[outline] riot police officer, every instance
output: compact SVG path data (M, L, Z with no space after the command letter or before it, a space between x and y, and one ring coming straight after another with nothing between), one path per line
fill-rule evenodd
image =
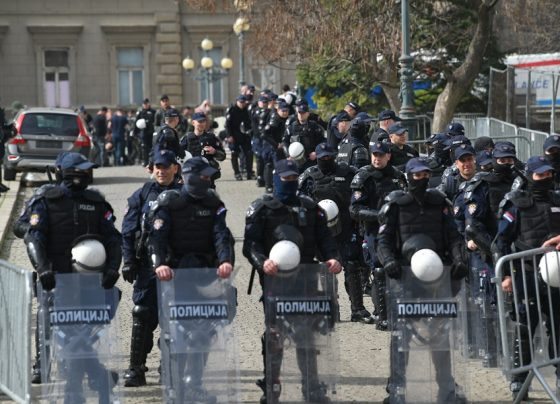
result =
M348 292L351 304L351 322L374 323L371 315L363 305L363 293L360 270L361 266L361 245L358 235L356 223L352 221L349 210L351 194L350 185L356 172L355 168L344 163L337 163L335 159L336 153L332 147L325 143L322 143L316 147L317 165L308 168L299 178L299 190L301 194L309 196L321 206L321 201L330 200L334 202L338 210L338 215L332 218L328 217L330 212L326 212L329 226L340 250L342 263L345 271L345 285Z
M543 147L544 156L546 157L551 165L555 170L555 177L556 189L560 189L560 136L555 134L548 137L545 141Z
M376 242L379 225L378 220L379 211L385 198L390 192L406 189L406 178L402 172L388 164L391 158L390 145L385 142L375 142L370 146L371 158L371 163L359 169L351 184L352 194L350 208L351 217L359 224L360 233L363 238L364 248L364 260L370 271L375 271L380 265L376 252ZM374 275L372 294L374 299L376 326L377 330L387 330L387 311L385 297L385 276L383 272L377 271Z
M250 107L251 128L252 138L251 142L253 154L256 161L257 185L259 187L265 187L264 176L264 163L262 155L262 146L261 129L264 129L264 125L261 124L261 114L265 119L268 112L268 105L270 101L268 96L261 94L258 99L256 104L252 104Z
M337 162L344 162L349 165L353 166L358 169L370 163L370 159L368 149L368 140L367 138L371 123L372 120L370 116L365 113L359 113L351 122L346 136L339 145L338 149Z
M454 225L450 212L450 207L444 195L435 189L427 189L431 172L426 160L419 158L413 158L406 163L406 174L408 181L408 191L395 191L389 194L379 214L378 256L386 273L390 278L399 279L402 274L402 265L409 265L410 256L403 249L408 240L416 239L419 234L431 241L432 247L443 263L451 263L450 275L453 280L461 280L468 272L464 259L463 242ZM436 379L439 387L438 402L452 402L451 397L455 398L455 386L452 375L449 351L431 351L436 373ZM384 402L398 402L399 391L405 387L406 353L391 349L391 375L387 389L391 397ZM391 338L391 345L397 344L398 336Z
M272 192L273 184L273 168L276 161L284 158L283 146L282 141L284 134L289 113L289 105L284 102L279 102L276 109L272 113L268 122L264 128L262 136L262 155L264 166L264 172L263 172L266 190L268 193Z
M225 127L227 135L227 140L232 153L231 158L232 166L236 180L242 180L242 176L240 170L239 165L241 154L243 152L247 180L253 179L253 155L251 149L251 141L249 132L251 125L249 112L247 108L247 104L248 100L245 95L239 95L236 100L236 103L232 105L227 109Z
M441 133L434 133L424 142L431 148L431 152L428 157L428 163L432 171L432 175L430 178L430 187L435 187L441 184L441 179L444 172L451 164L451 159L449 154L445 149L445 143L449 138L447 134Z
M211 166L204 157L197 156L185 161L182 171L184 184L181 189L167 190L160 194L156 203L151 206L149 223L150 233L147 246L152 268L159 281L168 281L173 278L174 270L178 268L203 268L210 267L217 268L217 275L222 278L228 278L233 271L234 257L232 235L226 224L226 208L215 191L211 187L211 177L215 175L217 170ZM202 386L203 368L208 356L201 358L193 358L193 363L187 364L185 379L186 402L216 402L214 398Z
M132 311L133 323L130 352L130 367L125 373L125 387L138 387L146 384L145 375L145 364L146 358L153 345L153 332L158 324L157 287L155 273L152 271L146 249L146 243L149 230L147 221L150 208L155 202L159 194L166 190L181 188L176 179L178 165L174 153L168 150L161 150L154 158L154 180L146 183L129 197L127 207L122 226L122 248L123 262L122 275L124 280L134 284L132 299L135 305Z
M517 189L507 193L500 206L498 228L496 243L492 246L495 254L495 259L512 252L511 245L518 252L540 247L543 242L551 236L560 234L560 193L555 190L554 169L545 156L535 156L528 159L526 169L528 182L526 190ZM551 339L554 334L558 340L558 326L560 322L560 314L556 309L560 304L560 293L556 287L547 288L541 277L525 276L519 268L514 273L510 273L510 268L506 265L506 271L502 280L502 288L505 292L513 293L513 282L517 293L515 312L520 316L516 319L520 324L514 340L514 367L529 366L532 355L529 349L533 346L529 340L530 336L534 336L537 325L542 319L542 313L546 315L546 333ZM529 372L514 373L509 387L515 399ZM560 379L560 371L555 364L557 384ZM525 262L530 267L534 266L530 259ZM528 394L524 393L523 401L527 399ZM552 340L549 346L553 347ZM532 268L531 272L538 269Z
M346 135L349 128L349 123L351 122L352 118L346 111L342 111L331 118L331 121L329 122L327 134L327 142L332 148L338 149L338 145Z
M316 121L310 120L309 105L302 103L297 106L297 117L292 123L287 126L283 141L286 156L289 155L288 150L291 143L298 142L302 144L304 148L304 161L300 169L302 172L309 167L316 164L315 148L321 143L325 141L323 130Z
M324 211L309 197L297 194L299 168L293 160L279 160L276 166L275 184L273 195L265 195L252 203L247 212L243 249L243 254L258 272L263 286L264 276L275 276L278 271L277 263L268 258L271 249L275 243L281 240L295 241L299 246L302 264L313 263L317 250L332 273L338 273L342 269L338 259L338 253L335 242L328 228ZM327 402L328 399L319 382L315 366L315 375L312 371L302 375L302 383L306 400L313 402ZM317 354L315 350L297 349L298 363L313 361ZM280 392L279 374L270 374L257 383L266 394L266 385L264 380L271 379L277 386L272 390ZM280 355L281 362L281 352L265 352L266 344L263 337L263 355ZM265 369L265 373L280 371L277 369ZM261 403L267 403L265 394L261 399ZM299 358L307 352L308 358Z
M140 131L142 132L141 139L142 139L143 165L146 166L149 164L149 155L152 148L153 142L154 129L155 117L156 111L151 107L149 99L145 98L142 104L142 109L137 112L135 121L137 122L141 119L144 119L145 123L144 129L140 129L137 127L135 127L135 132Z
M203 112L199 112L192 115L192 123L194 127L194 131L189 133L181 139L180 145L183 152L186 151L190 152L193 157L197 156L201 156L206 158L211 166L216 169L215 173L212 176L212 187L214 187L214 181L220 177L220 167L219 162L225 160L226 155L221 142L213 133L206 130L208 117Z
M33 202L28 206L29 224L24 239L29 257L33 267L44 290L49 291L56 287L55 273L73 273L71 250L73 245L86 236L100 241L105 249L106 257L102 280L102 287L109 289L113 287L119 276L118 270L121 262L120 234L114 227L113 209L98 191L87 188L91 180L90 170L97 165L90 162L81 154L72 152L64 154L60 160L61 184L48 189L41 195L35 195ZM34 374L36 381L40 381L39 366L37 362Z
M389 137L388 128L394 124L401 121L401 118L396 115L394 111L390 110L382 110L378 115L377 121L378 119L379 126L372 134L370 138L370 145L379 142L389 142Z
M154 129L159 133L165 122L165 113L166 113L168 109L172 108L170 104L170 101L168 95L164 94L160 97L160 108L156 113L156 114L154 118Z
M456 170L449 171L447 175L442 179L442 183L436 188L444 193L449 200L453 201L459 190L461 184L472 179L476 173L476 165L475 152L471 145L462 144L455 149L454 153Z
M407 162L412 158L419 156L419 152L407 144L406 144L408 136L408 129L399 123L396 123L388 128L388 132L391 145L391 157L390 164L403 171Z
M162 150L170 150L179 158L184 158L185 152L180 146L178 133L176 129L180 121L180 113L174 108L168 108L165 113L165 123L161 128L157 136L150 157L151 162L155 155ZM150 164L151 167L152 162Z

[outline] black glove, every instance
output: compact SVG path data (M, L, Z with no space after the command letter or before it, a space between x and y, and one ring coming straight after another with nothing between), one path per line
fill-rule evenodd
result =
M398 279L401 277L402 271L401 265L396 261L389 261L388 263L384 265L384 269L388 276L393 279Z
M455 280L459 280L467 276L468 274L468 267L461 261L452 264L451 269L451 278Z
M56 283L54 271L48 270L43 272L39 275L39 279L44 290L49 291L55 288Z
M106 289L110 289L114 286L117 281L119 277L119 273L117 271L109 270L103 274L102 281L102 287Z
M130 263L125 263L122 268L121 272L124 280L132 284L136 279L138 275L139 267L138 269L138 265L135 261Z

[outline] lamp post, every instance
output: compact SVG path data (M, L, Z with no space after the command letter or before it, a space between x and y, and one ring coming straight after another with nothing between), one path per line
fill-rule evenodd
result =
M402 36L402 51L399 60L401 67L400 71L401 77L401 85L400 94L402 102L399 116L405 119L413 119L415 116L414 95L412 87L413 65L413 58L410 54L410 34L409 11L409 7L408 0L401 0L401 14Z
M245 71L244 54L244 35L250 28L249 20L244 17L238 17L233 26L233 29L239 40L239 83L240 87L245 84L244 69Z
M233 61L227 56L221 59L221 68L215 68L213 59L209 55L209 51L213 50L213 43L210 39L206 38L202 40L200 45L203 51L203 56L200 61L200 67L194 77L197 80L204 81L207 99L211 101L210 87L210 83L218 80L228 75L229 71L233 66ZM195 69L195 63L193 59L188 56L181 62L183 67L189 74Z

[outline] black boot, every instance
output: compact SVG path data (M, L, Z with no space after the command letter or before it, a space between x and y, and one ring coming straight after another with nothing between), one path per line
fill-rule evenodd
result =
M149 309L143 306L135 306L133 309L133 325L131 337L130 366L124 375L124 387L137 387L146 385L145 370L145 364L148 352L149 352L153 343L152 341L153 337L152 332L147 320L149 315Z
M388 328L387 314L386 295L386 282L385 275L383 271L376 271L375 274L372 289L372 298L374 302L376 315L377 315L376 322L376 329L382 331L386 331Z
M350 264L346 264L345 280L346 282L351 304L351 322L362 322L366 324L373 324L374 320L369 312L365 308L363 304L363 293L361 275L357 268L355 268ZM350 265L350 270L348 266L348 265Z

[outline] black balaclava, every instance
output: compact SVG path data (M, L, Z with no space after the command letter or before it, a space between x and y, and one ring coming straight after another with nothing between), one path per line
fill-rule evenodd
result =
M332 158L326 159L321 158L317 159L317 163L318 167L323 174L328 175L334 173L336 169L336 164L335 160L331 157Z
M493 160L493 169L494 173L505 179L510 179L514 176L513 169L513 165L509 164L498 164L497 160L495 157Z
M73 191L84 191L91 182L91 175L86 171L71 169L67 169L62 171L62 183L69 189Z
M539 180L533 180L531 173L527 173L529 181L528 182L528 191L531 192L534 197L537 201L548 201L550 198L550 191L554 191L554 176Z
M297 180L289 181L282 181L280 176L275 173L273 177L274 191L274 197L281 201L282 203L287 204L293 203L297 201L297 194L298 182Z
M211 180L206 180L201 178L200 174L196 173L192 173L184 176L184 183L183 187L188 194L192 197L196 199L200 199L204 198L207 194L211 186Z
M414 179L412 173L407 173L408 185L408 191L413 195L415 199L419 200L423 200L425 193L428 187L429 178L423 178L418 180Z
M556 152L558 153L545 154L545 156L548 161L556 171L560 170L560 152Z

